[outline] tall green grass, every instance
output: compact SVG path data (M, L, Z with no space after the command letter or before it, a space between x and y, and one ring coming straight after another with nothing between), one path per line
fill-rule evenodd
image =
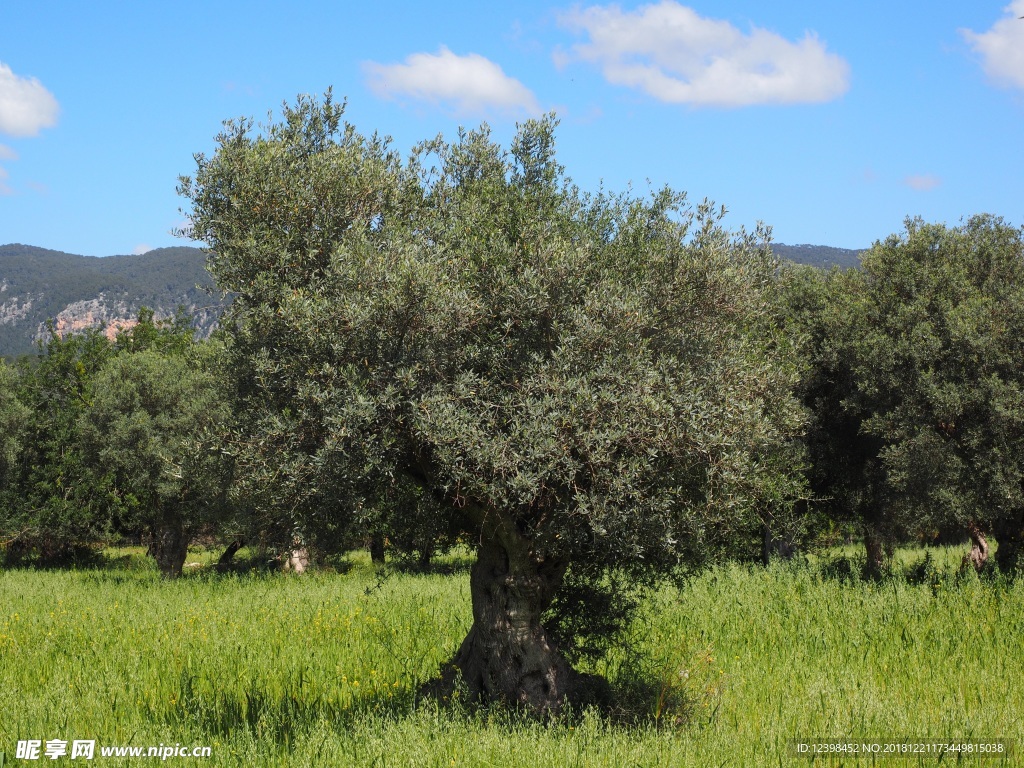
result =
M170 759L207 765L372 766L767 766L811 764L787 754L790 739L835 738L1008 739L1024 750L1024 586L957 577L951 564L959 555L939 550L912 580L899 575L879 583L861 583L822 563L753 567L723 565L652 597L621 647L595 667L615 684L627 712L646 714L635 724L590 713L547 726L497 711L468 712L418 700L416 690L456 648L471 623L467 573L463 567L448 575L391 574L381 582L360 555L348 573L218 575L201 568L170 584L128 557L115 568L73 571L0 571L0 749L11 761L18 739L94 739L104 745L211 745L213 759ZM934 760L886 760L883 765L936 765ZM986 766L1024 764L1010 757Z

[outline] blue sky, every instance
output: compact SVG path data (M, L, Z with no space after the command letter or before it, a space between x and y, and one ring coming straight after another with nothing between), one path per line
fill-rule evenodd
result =
M363 133L386 133L403 152L422 139L487 121L504 143L513 135L516 121L551 109L559 113L558 155L571 177L586 189L663 186L687 191L694 203L707 197L727 207L733 228L767 222L778 242L861 247L900 229L907 215L953 224L982 211L1024 224L1024 18L1024 0L993 2L761 2L557 3L259 2L145 2L5 0L0 5L0 243L19 242L81 254L110 255L185 243L169 233L184 221L175 179L194 170L193 152L210 152L222 120L247 115L261 120L300 93L320 94L329 86L348 102L347 118Z

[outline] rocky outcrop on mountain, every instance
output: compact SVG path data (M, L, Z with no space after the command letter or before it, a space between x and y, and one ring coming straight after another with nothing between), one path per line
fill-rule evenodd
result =
M12 324L22 320L28 316L32 308L33 298L30 294L23 297L13 297L9 300L0 303L0 325Z
M120 331L128 329L137 324L137 320L131 317L127 301L108 302L103 293L98 298L73 302L58 313L53 326L56 333L61 336L94 327L104 326L106 337L113 340ZM45 323L41 323L38 328L36 338L44 341L49 334Z
M0 245L0 355L8 357L34 353L49 335L50 323L57 334L73 333L92 327L103 327L109 338L136 324L139 310L143 306L153 309L156 319L171 318L182 308L191 318L199 336L207 337L216 326L226 302L214 289L213 282L205 268L205 254L198 248L164 248L141 254L98 258L73 255L24 245Z

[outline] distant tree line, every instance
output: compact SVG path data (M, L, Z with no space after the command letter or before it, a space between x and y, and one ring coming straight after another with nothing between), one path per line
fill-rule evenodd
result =
M600 650L628 619L644 589L712 560L787 557L831 533L856 534L865 544L865 575L878 577L899 542L970 538L967 564L984 571L994 538L999 569L1014 572L1024 526L1024 254L1021 231L985 215L954 228L908 219L904 232L874 244L856 270L780 267L765 231L730 233L720 224L725 211L666 189L645 197L582 193L554 159L554 118L526 122L507 151L484 128L422 143L405 161L381 138L357 134L329 95L322 101L302 97L277 123L255 130L251 121L227 122L213 157L198 156L196 174L181 180L194 235L209 245L209 267L220 288L237 296L213 340L197 341L187 321L155 322L150 312L111 343L98 331L50 339L37 357L0 368L2 441L0 536L9 558L59 559L122 537L145 541L165 576L180 574L190 540L246 541L281 556L338 552L367 542L425 565L436 551L461 539L478 552L471 578L474 626L437 684L449 692L459 677L477 700L511 700L545 713L602 696L602 685L572 669L571 660Z

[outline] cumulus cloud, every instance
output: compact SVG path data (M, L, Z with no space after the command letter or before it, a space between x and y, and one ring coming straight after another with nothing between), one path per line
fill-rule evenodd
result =
M910 175L904 179L904 184L913 189L919 191L928 191L937 188L942 183L940 178L931 174L921 174L919 175Z
M988 76L1001 85L1024 89L1024 19L1018 18L1024 15L1024 0L1015 0L1004 9L1006 15L985 32L978 33L968 29L959 29L960 34L980 58L982 66Z
M541 109L533 93L519 81L505 74L499 65L478 54L456 55L443 45L437 54L417 53L409 55L403 63L389 64L365 62L363 68L368 87L378 98L393 99L405 97L442 106L461 115L476 115L493 111L539 115Z
M134 247L132 253L135 255L141 255L149 252L153 248L149 245L144 243L140 243Z
M37 134L41 129L55 125L59 109L56 99L37 79L18 76L5 64L0 61L0 133L16 136L32 136Z
M811 32L795 43L768 30L753 27L747 35L726 21L704 18L690 8L670 0L626 12L614 5L578 8L561 16L562 25L588 36L589 42L574 45L569 53L556 51L555 64L563 64L570 58L596 64L610 83L638 89L661 101L715 107L826 102L844 94L849 84L849 66L844 59L827 51L823 43Z

